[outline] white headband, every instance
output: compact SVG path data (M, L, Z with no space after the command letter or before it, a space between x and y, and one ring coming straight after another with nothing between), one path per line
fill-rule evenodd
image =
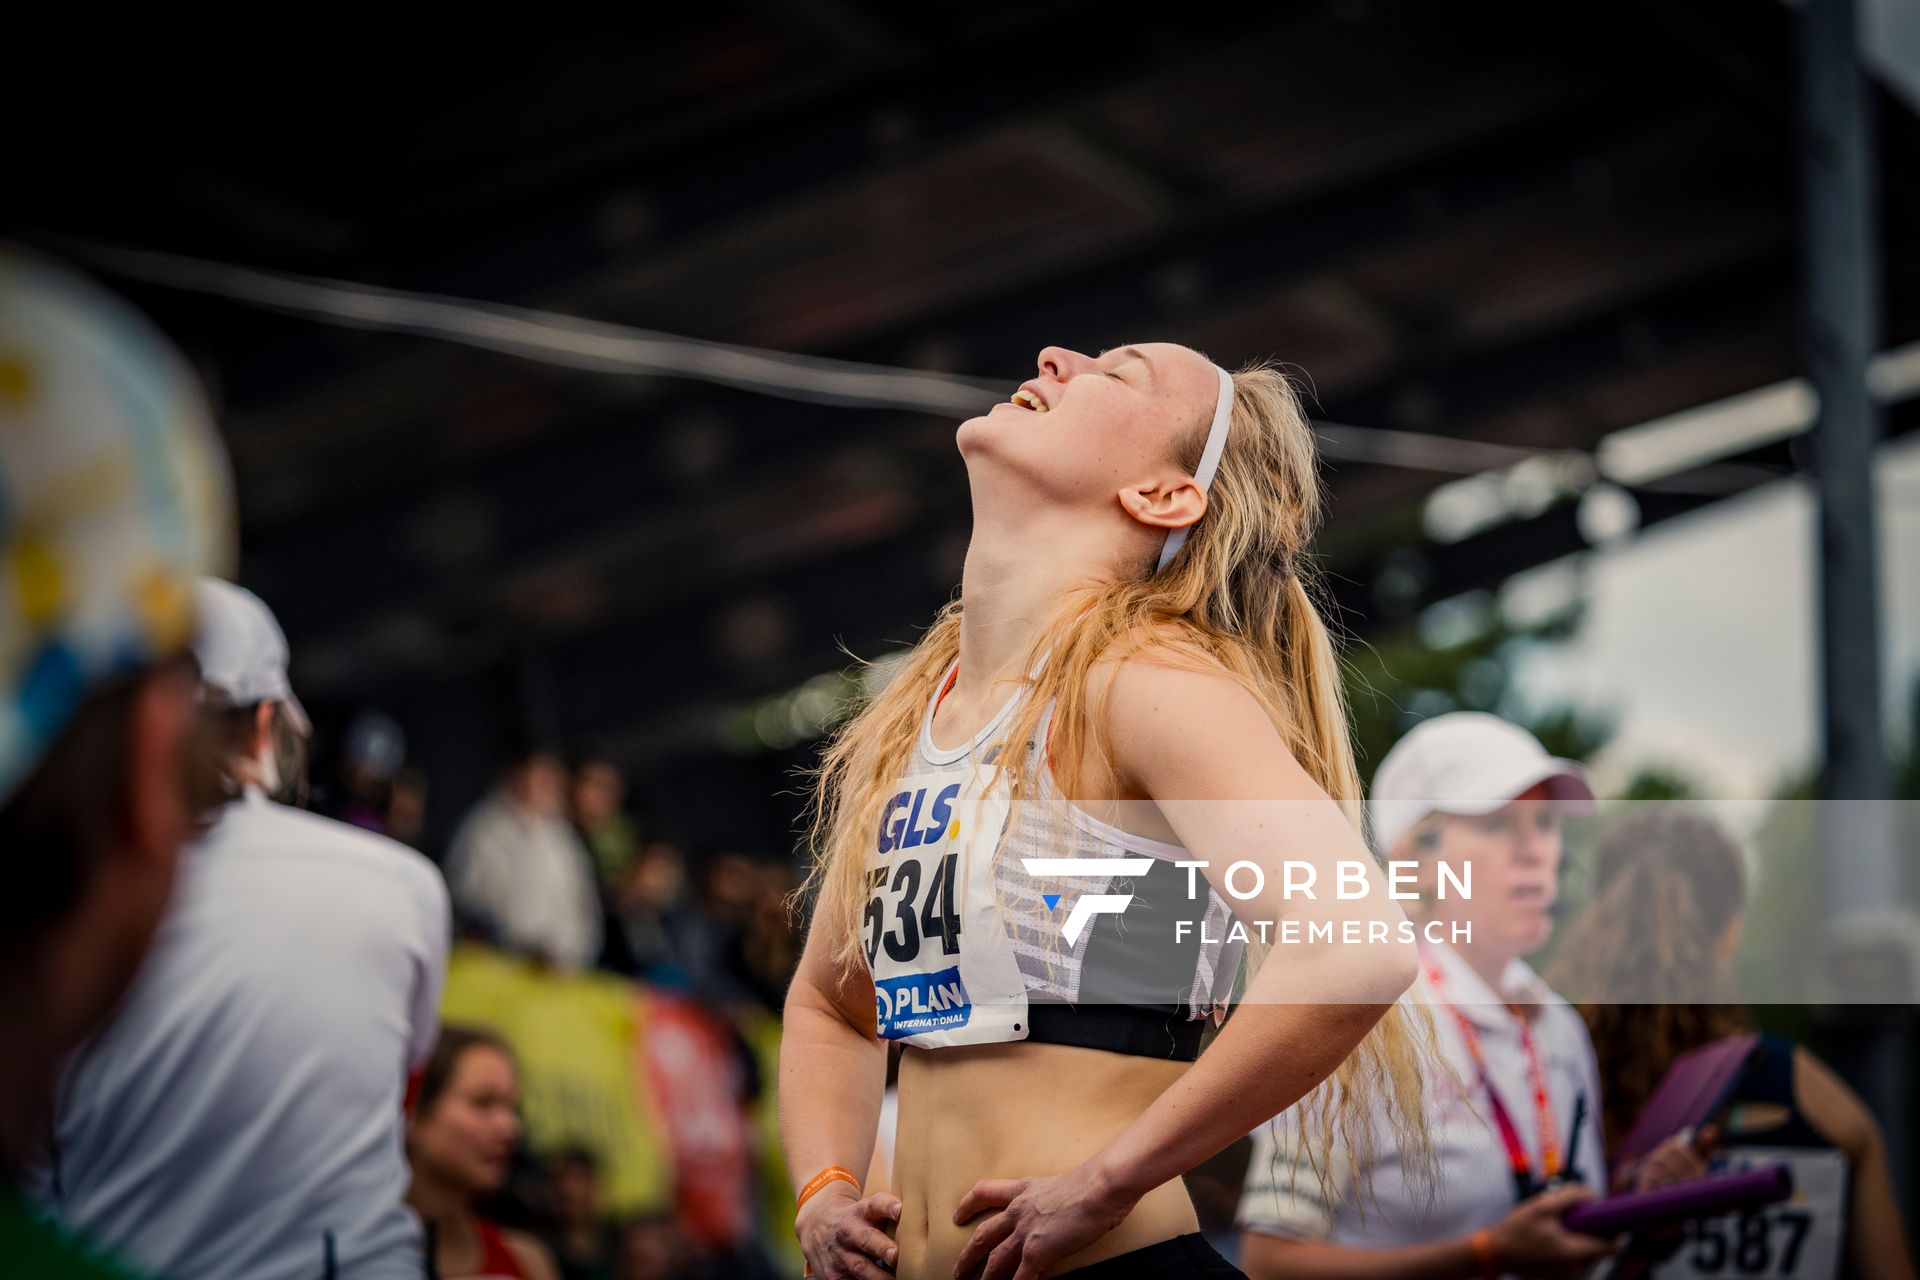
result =
M1223 454L1229 431L1234 391L1232 376L1224 369L1215 365L1219 389L1206 443L1193 477L1203 493L1209 489ZM1185 543L1191 525L1171 530L1165 542L1155 571L1164 570Z

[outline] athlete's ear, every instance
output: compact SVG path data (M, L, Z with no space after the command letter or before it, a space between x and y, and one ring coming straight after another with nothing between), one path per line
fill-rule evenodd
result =
M1200 519L1207 509L1208 497L1192 477L1177 470L1160 477L1122 487L1116 495L1124 510L1136 520L1144 524L1169 530L1187 527Z

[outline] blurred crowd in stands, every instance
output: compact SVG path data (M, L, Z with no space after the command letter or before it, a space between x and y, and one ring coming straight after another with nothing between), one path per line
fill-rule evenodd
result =
M628 784L616 762L596 752L574 754L544 744L526 747L505 763L491 792L464 815L445 850L422 845L427 799L425 774L405 760L406 738L398 723L379 711L363 711L346 728L335 781L314 791L314 810L419 849L440 863L448 879L461 936L544 962L562 972L598 969L729 1004L746 999L777 1011L801 941L786 905L799 880L793 859L716 845L693 850L682 836L627 809Z
M491 791L461 817L445 849L422 848L443 867L456 921L445 1042L469 1046L464 1056L504 1055L516 1095L553 1060L540 1044L517 1044L511 1027L524 1006L498 1013L498 1001L565 1009L555 989L614 978L633 984L638 1002L674 1011L680 1043L663 1046L657 1018L652 1039L634 1048L641 1093L653 1095L656 1114L639 1126L641 1157L662 1165L651 1177L624 1176L609 1203L605 1165L631 1159L632 1136L562 1124L542 1133L543 1112L536 1106L508 1177L474 1191L486 1217L543 1242L566 1280L647 1280L655 1276L785 1274L789 1269L788 1191L776 1143L770 1088L778 1044L777 1017L802 939L788 903L800 877L794 860L720 845L699 848L628 809L629 786L619 766L605 755L540 744L522 749L504 764ZM427 801L425 774L407 761L404 729L382 711L362 711L343 730L332 779L314 788L312 807L338 820L421 848ZM458 1020L464 994L505 956L526 964L532 984L504 997L483 977L493 1021ZM693 1089L723 1083L721 1105L704 1108L705 1132L674 1133ZM415 1154L416 1191L425 1181Z

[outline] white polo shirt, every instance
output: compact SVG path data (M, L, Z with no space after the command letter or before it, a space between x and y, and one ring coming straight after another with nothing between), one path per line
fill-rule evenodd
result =
M435 1041L450 922L446 887L434 866L411 848L249 793L183 853L180 880L153 950L120 1013L70 1064L62 1084L47 1160L34 1189L54 1217L146 1274L174 1277L321 1280L329 1250L343 1279L422 1276L420 1224L403 1201L408 1185L402 1111L407 1075L424 1062Z
M1432 1206L1423 1216L1402 1169L1384 1113L1376 1117L1377 1148L1370 1195L1356 1189L1355 1168L1338 1155L1331 1170L1337 1203L1324 1202L1313 1170L1299 1146L1297 1112L1290 1110L1255 1132L1253 1152L1236 1220L1243 1229L1308 1241L1382 1248L1454 1239L1499 1222L1517 1203L1508 1153L1494 1126L1486 1088L1458 1020L1439 1000L1425 966L1409 998L1423 999L1431 1008L1439 1050L1460 1082L1440 1077L1427 1082L1428 1118L1441 1178ZM1528 1025L1543 1069L1558 1148L1565 1160L1576 1110L1585 1096L1584 1117L1570 1167L1598 1194L1606 1190L1597 1065L1584 1022L1523 961L1512 961L1502 978L1499 998L1450 946L1439 945L1424 949L1441 971L1444 996L1474 1025L1491 1077L1537 1176L1542 1168L1540 1112L1535 1103L1531 1068L1511 1001L1533 1010Z
M563 970L591 968L602 945L601 910L591 855L565 819L532 814L498 791L477 804L456 830L448 853L447 872L454 898L463 911L489 925L507 947L544 958Z

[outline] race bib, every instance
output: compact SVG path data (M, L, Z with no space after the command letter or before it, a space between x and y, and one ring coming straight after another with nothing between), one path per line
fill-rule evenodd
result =
M929 1048L1021 1040L1027 1036L1027 993L1007 928L1007 906L995 900L991 868L1011 810L1009 787L989 765L976 766L971 759L946 769L911 775L898 783L881 816L868 873L868 897L861 919L862 943L873 978L879 1036Z
M1686 1277L1791 1277L1795 1280L1829 1280L1840 1275L1845 1243L1848 1166L1843 1152L1802 1147L1742 1146L1729 1148L1714 1166L1714 1172L1737 1172L1783 1163L1791 1170L1795 1190L1787 1201L1762 1209L1736 1212L1687 1224L1685 1242L1673 1256L1655 1268L1654 1274L1664 1280L1679 1280Z

